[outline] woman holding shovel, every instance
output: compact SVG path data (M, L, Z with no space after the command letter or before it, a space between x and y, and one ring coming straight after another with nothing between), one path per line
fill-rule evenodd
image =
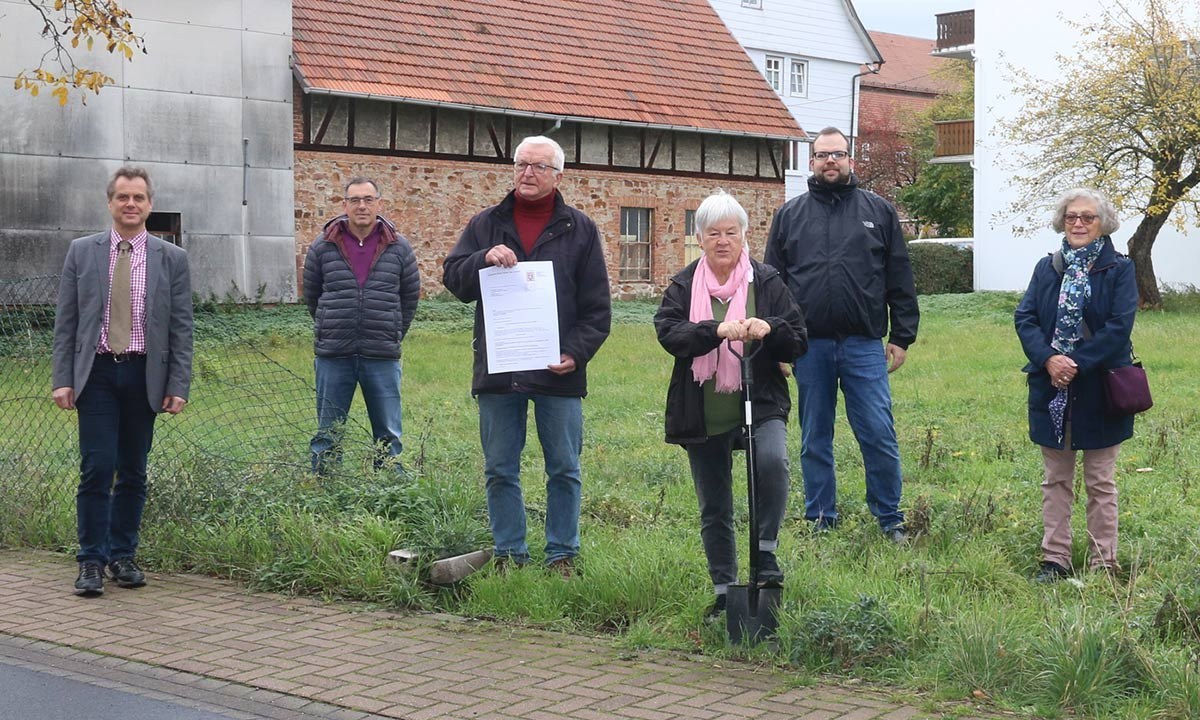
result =
M695 212L695 221L703 256L672 278L654 320L659 343L676 359L667 393L665 441L685 447L699 503L702 541L716 597L711 613L724 611L727 587L737 579L732 482L733 450L742 446L743 411L741 399L742 381L738 356L752 352L753 385L751 398L758 497L757 519L758 583L778 588L784 579L775 557L778 531L785 514L789 488L789 468L785 425L790 412L789 388L779 363L789 365L808 348L804 318L775 269L751 259L744 243L749 217L734 197L720 191L708 197Z

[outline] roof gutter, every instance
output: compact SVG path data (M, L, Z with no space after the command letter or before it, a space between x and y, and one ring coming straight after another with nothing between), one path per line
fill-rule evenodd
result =
M536 112L520 111L479 105L369 93L361 93L331 90L313 87L306 82L296 66L293 73L305 94L315 95L320 94L332 96L392 102L401 102L432 107L441 107L458 110L483 112L529 118L539 118L558 122L569 121L607 125L699 133L707 133L750 138L788 141L807 140L807 136L802 134L790 135L751 132L666 124Z

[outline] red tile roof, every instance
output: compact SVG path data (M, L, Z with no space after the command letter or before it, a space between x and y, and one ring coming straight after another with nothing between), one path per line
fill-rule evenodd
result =
M377 0L371 3L336 0L293 0L294 55L304 90L452 105L527 115L588 119L761 136L800 138L803 131L705 0Z
M863 76L861 86L929 94L943 94L955 91L955 84L938 74L937 69L947 64L949 60L929 55L936 45L936 40L872 31L869 34L885 61L879 73Z

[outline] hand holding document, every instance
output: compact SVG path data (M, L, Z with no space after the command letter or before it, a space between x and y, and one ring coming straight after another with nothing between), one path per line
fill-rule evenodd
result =
M492 266L479 271L481 296L489 374L546 369L549 365L559 363L561 358L558 329L557 300L552 263L548 261L518 262L511 268Z

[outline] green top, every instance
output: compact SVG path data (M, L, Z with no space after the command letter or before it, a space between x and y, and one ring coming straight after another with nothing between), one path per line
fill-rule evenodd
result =
M744 420L740 392L726 393L718 393L715 389L715 377L703 382L704 414L706 432L709 437L724 433L741 426ZM713 298L711 299L713 318L719 322L723 322L729 305ZM753 283L750 283L747 291L746 318L755 317L755 296Z

